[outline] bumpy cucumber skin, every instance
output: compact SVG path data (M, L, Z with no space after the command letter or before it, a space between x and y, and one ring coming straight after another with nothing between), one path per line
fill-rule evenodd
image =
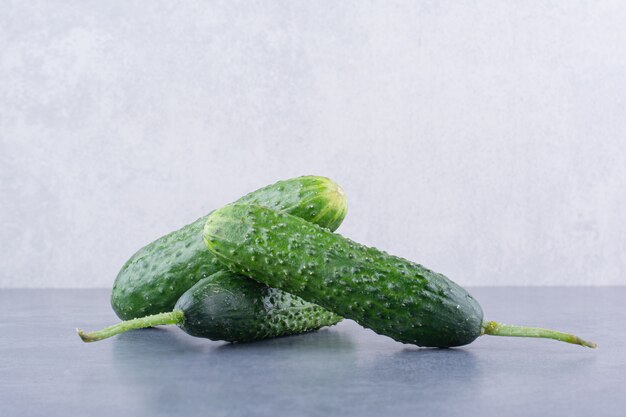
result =
M164 236L142 248L127 261L118 274L113 287L111 301L113 309L121 319L126 320L164 312L171 311L179 297L188 289L201 279L209 276L223 269L213 254L207 251L202 239L202 232L207 216L205 216L179 230ZM241 198L238 202L258 204L285 211L333 230L341 224L347 212L347 202L342 189L330 179L318 176L305 176L281 181L253 192Z
M221 271L201 280L183 294L177 302L174 309L184 311L184 321L178 326L192 336L232 342L245 342L274 337L297 334L311 331L338 323L342 318L316 305L283 291L269 287L243 276L225 271Z
M219 209L210 215L204 228L204 237L209 250L218 256L231 270L301 297L397 341L430 347L453 347L470 343L480 335L483 321L483 310L467 291L444 276L412 262L357 243L293 216L258 206L233 205Z

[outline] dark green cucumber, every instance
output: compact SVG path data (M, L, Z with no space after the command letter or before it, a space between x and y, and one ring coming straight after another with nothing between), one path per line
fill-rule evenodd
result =
M401 342L431 347L451 347L469 344L482 334L552 338L591 347L596 346L574 336L549 330L502 325L494 322L484 323L482 307L467 291L444 276L420 265L359 244L332 232L293 216L260 206L239 204L225 207L214 212L208 217L204 230L204 239L209 249L231 270L251 277L272 287L281 289L315 303L377 332Z
M206 220L205 216L179 230L162 237L142 248L127 261L117 276L112 290L111 303L114 310L119 317L124 320L171 311L179 297L188 289L201 279L209 276L222 269L214 255L207 250L202 240L202 230ZM347 204L345 196L339 185L327 178L318 176L304 176L297 178L281 181L253 192L241 198L238 202L258 204L285 211L333 230L341 224L347 212Z
M225 271L221 271L199 281L182 295L171 312L157 314L123 322L99 331L86 333L79 330L79 334L83 341L90 342L104 339L129 330L168 324L176 324L184 331L193 336L232 342L244 342L302 333L333 325L341 321L340 317L314 304L305 301L284 291L274 289L243 276Z

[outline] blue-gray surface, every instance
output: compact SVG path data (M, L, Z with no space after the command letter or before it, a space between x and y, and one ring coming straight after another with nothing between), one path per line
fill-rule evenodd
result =
M394 342L348 321L315 333L246 344L229 344L193 338L174 327L140 330L93 344L83 344L73 331L76 325L91 331L117 321L108 304L108 290L1 290L0 299L3 311L0 344L0 416L62 416L79 415L103 416L166 415L191 416L379 416L384 415L583 416L625 416L626 398L623 393L626 370L626 310L623 306L626 287L596 288L473 288L472 292L483 306L487 317L508 323L538 325L571 331L597 342L600 348L594 350L547 340L483 337L467 347L446 350L422 349Z

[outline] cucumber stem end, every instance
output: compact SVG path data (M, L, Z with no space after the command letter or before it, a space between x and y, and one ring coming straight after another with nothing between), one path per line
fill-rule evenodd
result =
M175 310L171 312L162 313L134 319L121 322L98 331L87 333L77 328L77 332L82 341L86 343L102 340L130 330L156 326L160 325L179 324L183 322L184 318L184 313L180 310Z
M596 343L584 340L575 335L547 329L512 325L508 325L492 321L484 322L481 334L496 336L523 337L546 338L596 349L597 345Z

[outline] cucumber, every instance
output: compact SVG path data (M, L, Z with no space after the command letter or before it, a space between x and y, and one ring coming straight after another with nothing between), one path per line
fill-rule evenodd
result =
M78 332L83 341L90 342L104 339L129 330L168 324L176 324L184 331L193 336L231 342L244 342L273 337L302 333L333 325L341 321L340 317L322 308L283 291L271 288L240 275L225 271L221 271L199 281L182 295L171 312L167 312L123 322L99 331L90 333Z
M205 216L179 230L162 237L142 248L126 262L117 276L112 291L111 304L118 317L125 320L171 311L180 296L201 279L209 276L222 269L214 255L207 251L202 239L202 230L206 220ZM305 176L281 181L253 192L241 198L238 202L259 204L285 211L333 230L341 224L347 212L347 204L345 195L339 185L327 178L318 176Z
M208 217L204 230L204 238L208 248L228 267L235 272L251 277L265 284L294 294L400 342L429 347L451 347L469 344L482 334L551 338L590 347L596 345L572 335L550 330L504 325L494 322L484 322L482 307L467 291L441 274L432 271L420 265L373 248L364 246L294 216L259 206L238 204L224 207L214 212Z

